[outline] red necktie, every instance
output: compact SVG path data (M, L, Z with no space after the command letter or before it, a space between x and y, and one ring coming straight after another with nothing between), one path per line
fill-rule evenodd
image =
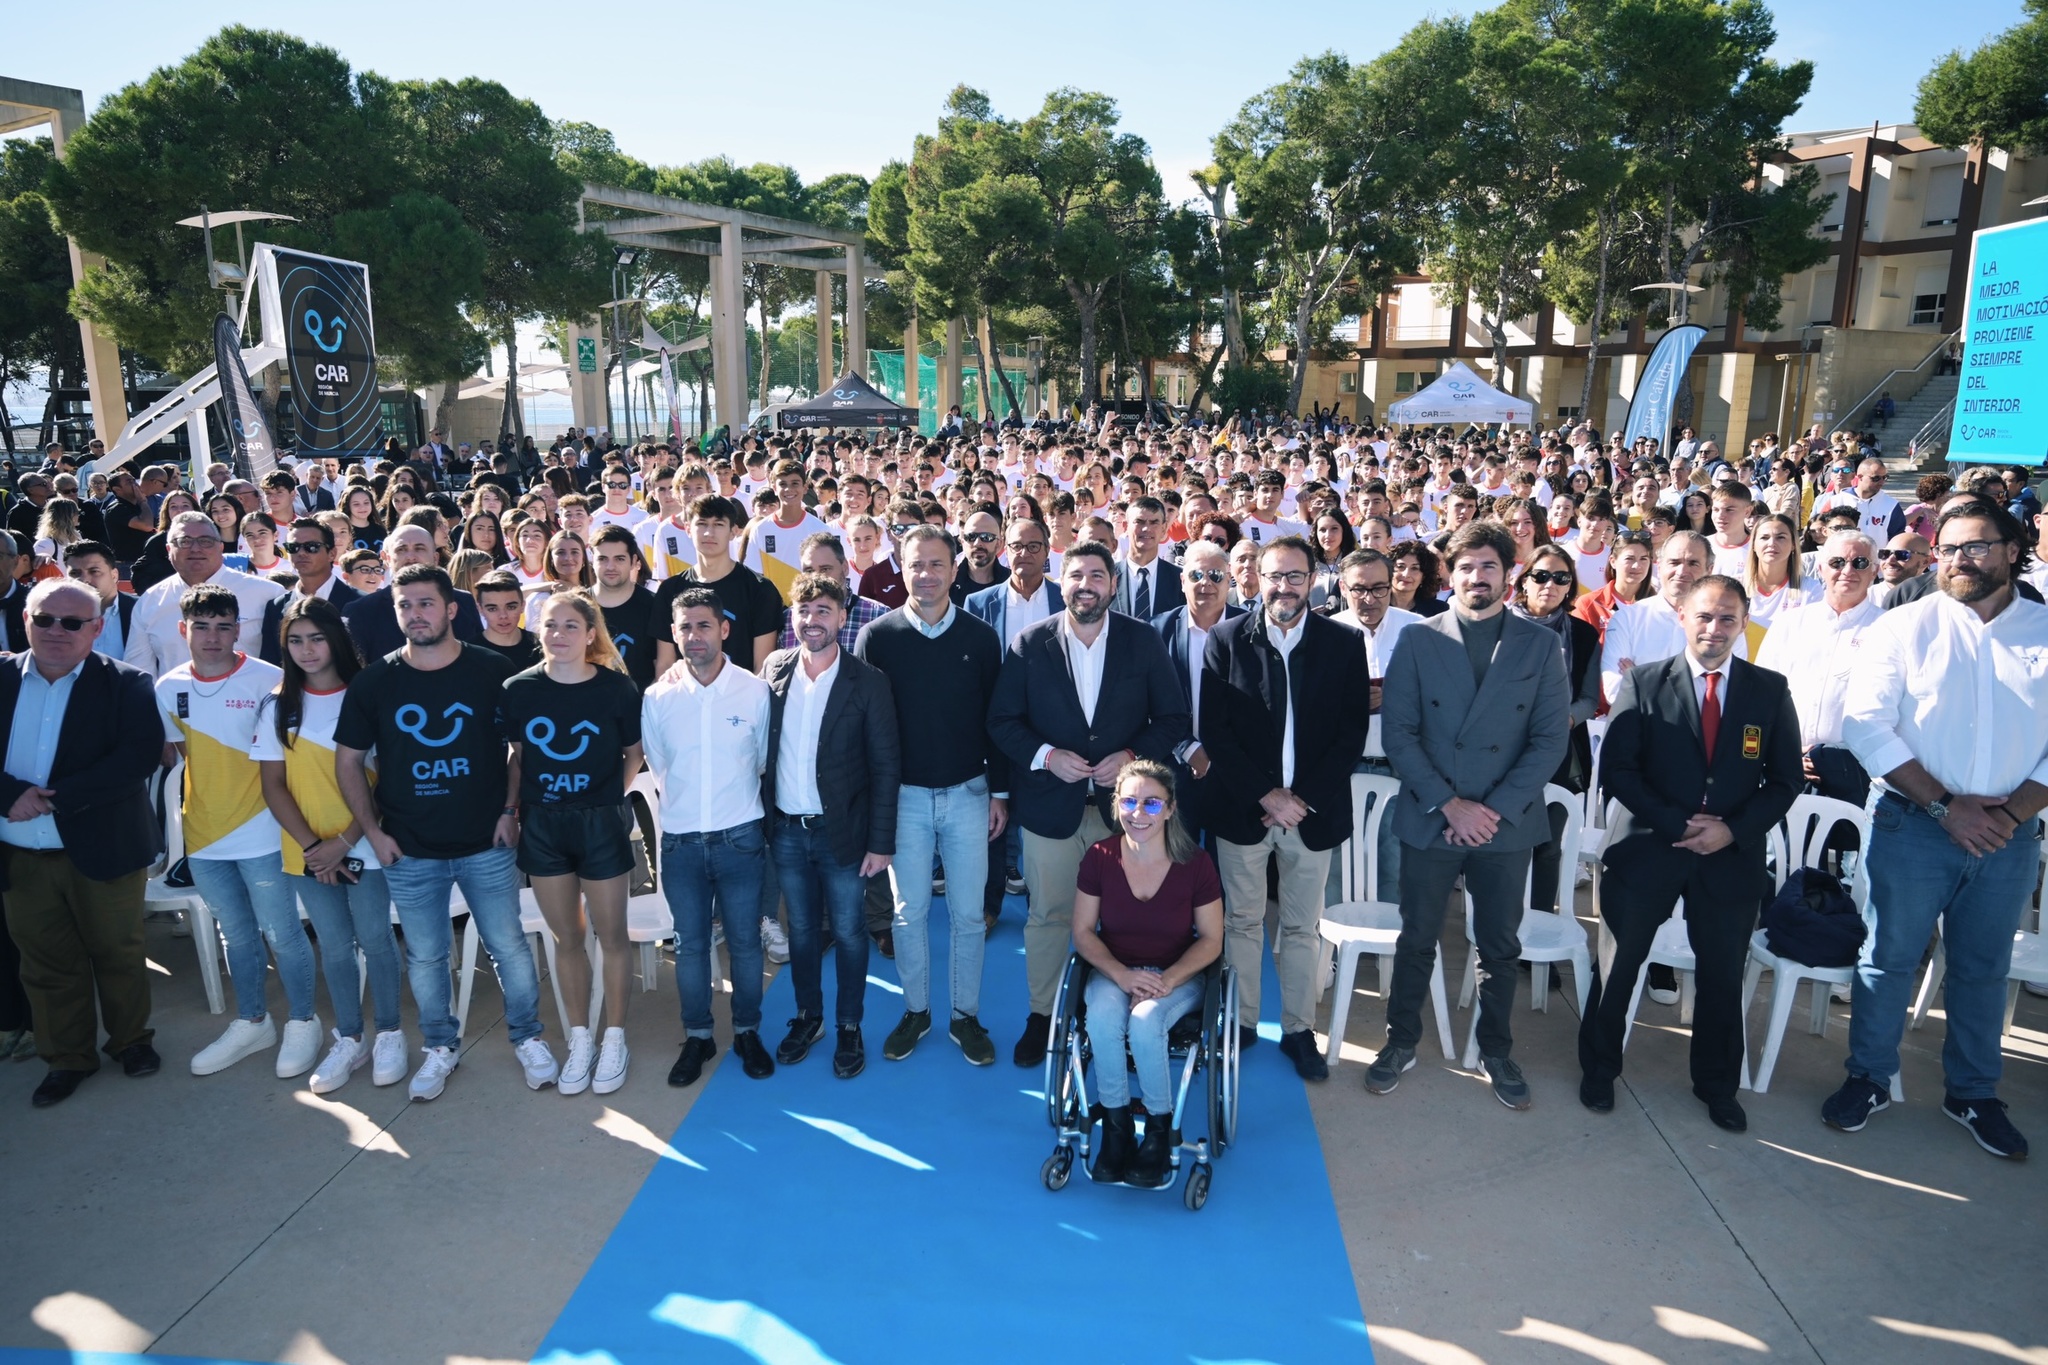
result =
M1721 707L1718 695L1718 671L1711 671L1704 675L1705 689L1701 709L1702 730L1706 754L1710 765L1714 755L1721 717Z

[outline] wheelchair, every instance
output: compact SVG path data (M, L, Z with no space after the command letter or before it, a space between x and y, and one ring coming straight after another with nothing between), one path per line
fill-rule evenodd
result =
M1203 996L1198 1006L1174 1024L1168 1034L1169 1065L1179 1073L1172 1115L1146 1115L1146 1123L1168 1121L1182 1139L1171 1151L1168 1178L1157 1187L1113 1183L1150 1192L1171 1191L1179 1179L1185 1156L1191 1163L1182 1190L1183 1204L1197 1212L1207 1203L1214 1159L1235 1141L1239 1090L1238 986L1235 972L1220 958L1203 973ZM1084 989L1093 968L1075 953L1064 971L1053 1010L1053 1034L1046 1061L1045 1094L1048 1118L1056 1133L1056 1147L1040 1169L1045 1188L1056 1193L1067 1185L1076 1166L1092 1181L1096 1179L1087 1162L1104 1106L1089 1101L1086 1078L1092 1053L1085 1028ZM1184 1127L1191 1098L1203 1106L1207 1132L1190 1142ZM1205 1087L1197 1094L1196 1076L1204 1077Z

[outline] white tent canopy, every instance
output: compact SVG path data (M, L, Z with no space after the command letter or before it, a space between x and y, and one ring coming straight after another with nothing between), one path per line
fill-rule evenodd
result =
M1423 390L1389 405L1388 416L1393 421L1405 424L1532 424L1533 404L1498 390L1460 360L1455 362Z

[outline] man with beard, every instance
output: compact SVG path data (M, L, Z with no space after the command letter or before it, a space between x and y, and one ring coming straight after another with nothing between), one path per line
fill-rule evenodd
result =
M1031 1010L1012 1059L1020 1067L1040 1066L1048 1048L1053 1003L1068 953L1077 872L1085 850L1110 834L1109 805L1121 767L1136 756L1169 763L1176 746L1191 733L1188 705L1162 641L1149 624L1109 613L1117 585L1114 550L1098 542L1081 542L1066 550L1060 571L1064 611L1021 632L1007 651L988 715L988 731L1012 766L1013 817L1023 825L1023 872L1031 894L1025 939Z
M2014 578L2024 551L2024 529L2004 508L1974 499L1942 513L1935 535L1938 594L1887 613L1864 635L1864 659L1851 678L1842 735L1865 768L1882 779L1867 862L1872 926L1853 985L1848 1079L1822 1106L1823 1122L1842 1131L1860 1131L1870 1115L1887 1107L1915 971L1937 920L1942 924L1947 965L1944 1111L1995 1156L2024 1158L2028 1147L1997 1097L2007 980L2017 925L2034 885L2042 835L2040 812L2048 803L2048 710L2037 703L2048 683L2048 608L2019 598Z
M1369 1092L1389 1094L1414 1064L1425 998L1451 887L1461 874L1472 903L1480 980L1477 1031L1483 1066L1498 1100L1516 1110L1530 1107L1529 1087L1512 1059L1509 1021L1521 952L1518 933L1532 851L1552 835L1543 789L1565 756L1569 740L1569 684L1554 633L1505 611L1515 542L1500 524L1481 520L1453 532L1445 553L1453 596L1451 609L1400 634L1383 688L1384 747L1403 785L1393 813L1403 850L1400 877L1401 930L1388 1009L1388 1040L1365 1076Z
M1282 1049L1305 1080L1327 1080L1328 1069L1313 1032L1320 922L1331 851L1351 833L1350 776L1363 751L1370 717L1361 700L1371 675L1362 634L1307 610L1314 555L1306 540L1282 536L1261 549L1261 610L1218 624L1205 643L1200 729L1213 776L1204 815L1215 842L1226 902L1226 952L1239 977L1240 1028L1257 1036L1269 859L1278 858L1278 967L1282 996Z
M950 594L954 606L965 607L969 596L1001 584L1007 580L1011 571L1000 562L1003 546L1003 528L998 509L991 503L981 503L974 506L959 524L963 555Z
M1881 608L1888 602L1890 595L1899 585L1913 581L1926 573L1931 563L1932 548L1924 536L1908 531L1895 536L1884 548L1875 552L1879 581L1871 588L1870 601Z

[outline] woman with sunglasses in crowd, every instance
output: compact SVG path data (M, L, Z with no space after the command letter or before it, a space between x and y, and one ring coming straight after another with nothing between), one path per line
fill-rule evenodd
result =
M1578 598L1578 578L1572 554L1559 545L1545 545L1533 554L1526 570L1517 581L1509 608L1514 614L1554 633L1562 650L1569 687L1570 734L1566 754L1551 781L1575 793L1585 793L1592 777L1592 751L1587 724L1599 710L1601 632L1571 611ZM1562 807L1551 807L1551 838L1535 849L1532 867L1532 906L1555 912L1562 894L1568 899L1577 870L1561 868L1564 815Z
M1180 820L1173 772L1157 762L1141 759L1124 765L1117 777L1113 809L1120 833L1091 845L1079 865L1072 920L1075 949L1093 970L1084 989L1087 1034L1094 1054L1096 1092L1104 1108L1103 1135L1093 1170L1095 1180L1155 1187L1169 1179L1174 1092L1166 1039L1172 1024L1201 1004L1204 972L1222 953L1223 916L1220 877ZM1126 1053L1135 1067L1147 1118L1143 1143L1136 1143Z

